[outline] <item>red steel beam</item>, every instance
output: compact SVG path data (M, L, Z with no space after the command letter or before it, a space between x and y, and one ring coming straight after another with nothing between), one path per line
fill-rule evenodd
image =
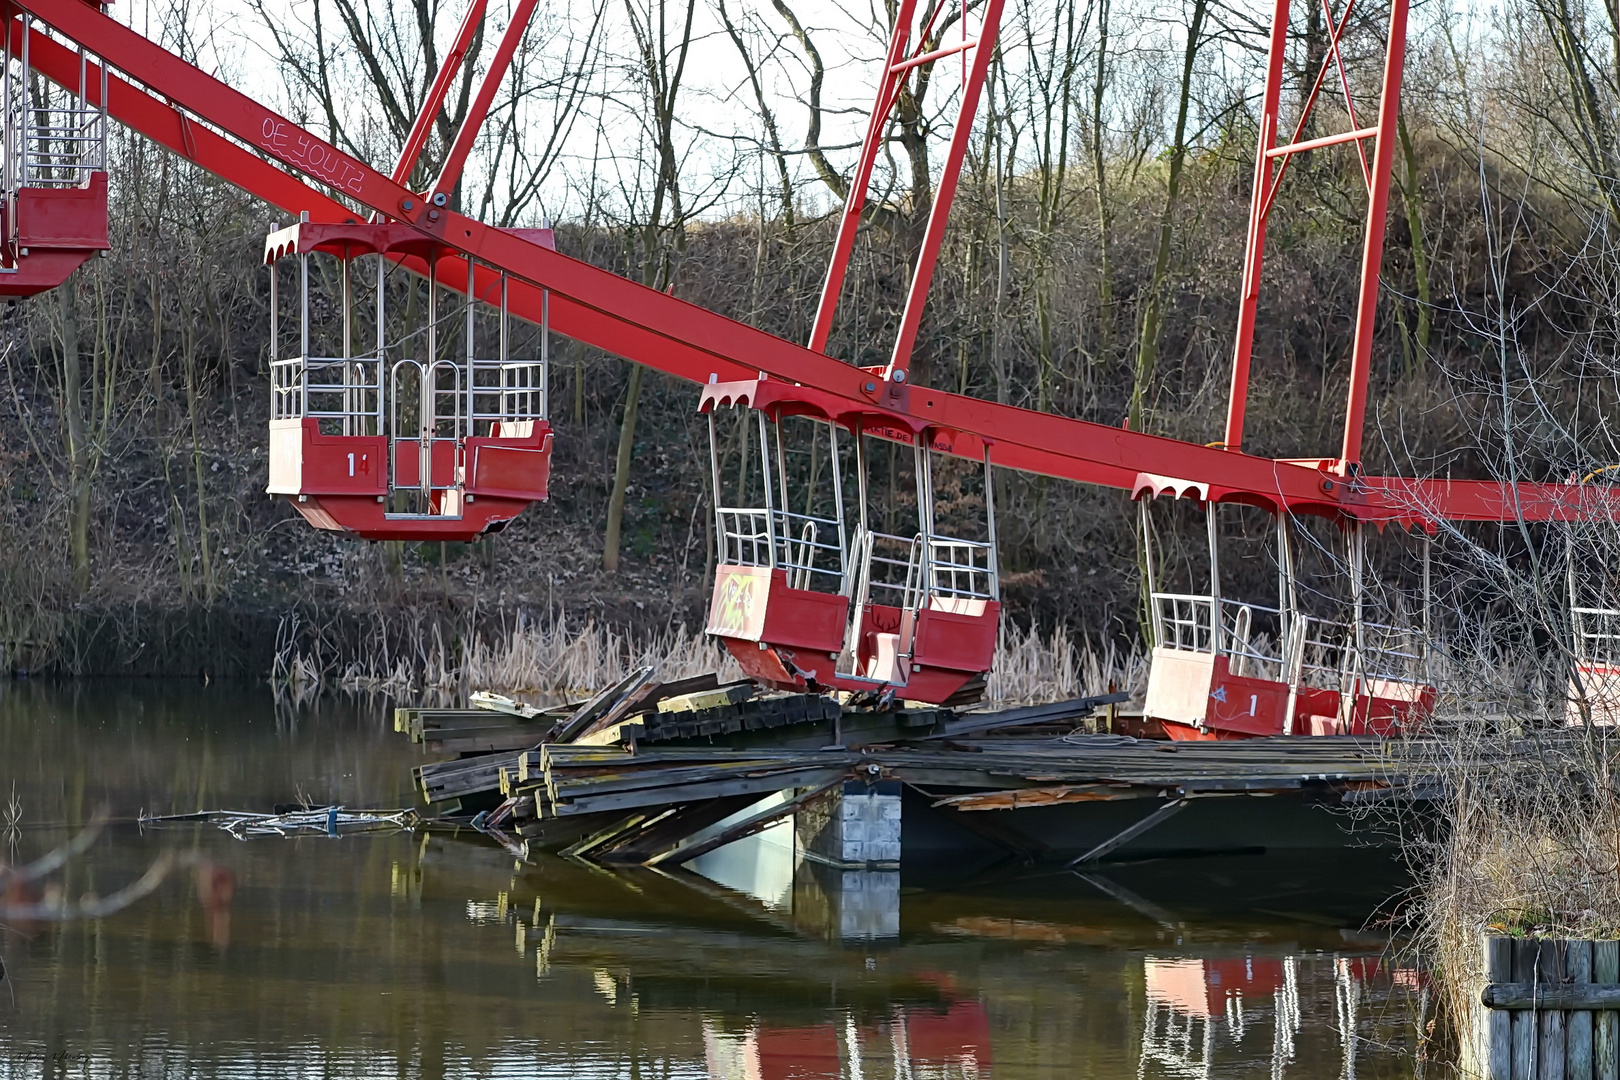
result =
M1408 0L1392 0L1388 39L1364 241L1359 302L1352 352L1344 431L1339 470L1347 476L1359 472L1384 245L1389 191L1397 141L1397 126L1405 47Z
M976 108L994 52L1004 0L986 0L982 23L960 102L959 113L933 202L891 359L885 375L893 381L904 382L909 374L909 366L955 193L971 135Z
M482 128L490 107L535 9L538 0L518 0L496 52L435 182L432 188L434 196L448 196L459 180L475 139Z
M1226 494L1373 520L1406 519L1513 520L1521 507L1526 518L1620 517L1620 489L1585 487L1577 497L1569 485L1365 478L1351 485L1314 466L1265 459L939 391L915 389L910 410L941 428L971 433L990 443L998 465L1088 483L1131 490L1140 471L1211 483ZM752 378L758 371L833 393L865 406L878 391L874 375L457 214L446 212L437 233L447 245L484 261L474 288L484 295L504 268L511 274L512 309L533 321L539 321L541 286L551 290L552 325L560 333L650 367L698 382ZM122 79L110 76L108 110L114 118L223 178L292 213L307 209L314 220L355 218L354 212ZM36 33L29 44L40 72L58 83L77 86L77 55ZM87 19L79 0L22 0L37 15L67 13ZM206 106L214 79L164 53L199 84L189 90ZM157 85L178 85L156 66ZM390 192L367 178L360 190ZM425 264L408 260L403 265L425 273ZM21 27L11 24L14 45Z
M887 135L889 116L895 102L903 73L900 67L908 44L911 23L915 13L916 0L900 0L889 47L855 172L852 176L809 341L809 348L817 352L825 352L854 241L865 206L868 187L877 156Z
M471 46L471 42L483 20L488 0L471 0L451 49L446 55L420 108L417 116L403 146L392 177L399 184L406 185L418 161L455 76L460 69Z
M1241 284L1240 302L1224 446L1229 451L1240 451L1243 439L1253 341L1257 318L1258 295L1265 248L1269 188L1272 182L1273 167L1270 152L1275 145L1280 113L1280 100L1287 48L1290 0L1274 0L1272 23L1262 104L1247 237Z

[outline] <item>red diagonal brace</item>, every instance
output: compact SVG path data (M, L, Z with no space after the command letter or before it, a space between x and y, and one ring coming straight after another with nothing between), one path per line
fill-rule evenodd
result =
M511 18L503 34L501 41L446 159L432 190L435 199L442 195L447 198L459 179L472 145L486 118L491 104L532 16L537 0L520 0L514 6Z
M986 0L982 25L965 85L962 90L959 111L946 160L943 164L894 349L886 373L891 382L904 383L909 376L909 366L947 222L972 130L976 108L994 52L1004 0Z
M895 70L905 54L917 0L900 0L889 49L855 171L852 177L808 345L814 351L825 352L859 222L866 203L867 190L876 159L887 133L889 116L898 95L900 76Z
M1289 142L1299 141L1330 68L1331 58L1324 58ZM1291 159L1284 157L1264 201L1264 212L1268 213ZM1332 40L1336 43L1347 26L1355 5L1355 0L1348 0L1345 10L1337 25L1331 28Z
M474 36L483 20L488 0L471 0L451 49L446 55L423 102L402 149L392 177L396 183L407 184L431 133L433 124L441 108L456 74L460 71Z
M1348 23L1349 12L1353 4L1353 0L1346 6L1345 18L1340 21L1338 28L1330 37L1330 55L1337 69L1351 129L1354 130L1360 127L1339 46L1339 42L1344 26ZM1364 147L1359 139L1356 146L1365 181L1370 193L1372 184L1371 175ZM1329 26L1334 25L1328 0L1322 0L1322 7Z

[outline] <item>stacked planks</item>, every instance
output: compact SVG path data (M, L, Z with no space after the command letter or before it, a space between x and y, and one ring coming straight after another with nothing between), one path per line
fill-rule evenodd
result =
M638 748L634 754L617 748L548 745L520 757L514 796L535 795L537 817L623 811L745 795L762 796L787 789L819 785L844 774L857 762L858 755L843 751L718 750L710 748Z
M394 727L432 750L460 754L459 758L420 766L414 771L418 787L429 804L506 793L516 769L514 753L551 741L567 743L599 733L612 736L619 725L656 710L661 699L713 690L720 684L713 674L663 684L654 678L653 668L641 668L585 702L542 711L494 694L476 693L471 697L477 708L463 710L397 708Z
M549 737L557 724L571 713L573 706L536 711L529 716L482 707L467 709L397 708L394 714L394 727L432 752L463 754L482 754L515 750L535 745Z
M820 724L839 719L843 708L835 697L816 694L778 694L730 702L719 702L710 706L687 710L660 710L646 714L636 738L643 742L663 742L767 730L802 724Z

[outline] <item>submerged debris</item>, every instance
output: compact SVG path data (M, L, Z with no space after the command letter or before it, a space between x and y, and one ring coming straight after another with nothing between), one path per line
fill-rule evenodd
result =
M350 810L340 806L306 808L269 814L226 810L205 811L190 814L141 817L142 826L204 821L216 824L241 841L256 836L292 836L318 834L331 836L360 832L370 833L408 831L420 823L420 816L413 809L371 810Z

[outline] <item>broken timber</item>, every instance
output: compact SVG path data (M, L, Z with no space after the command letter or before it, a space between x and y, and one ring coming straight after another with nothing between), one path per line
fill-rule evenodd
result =
M1329 802L1378 797L1419 798L1435 779L1407 776L1380 739L1280 737L1231 742L1170 742L1082 732L1078 725L1121 694L989 712L959 713L949 709L846 704L829 695L761 693L750 683L721 685L714 676L661 684L644 668L582 704L545 710L482 694L480 710L399 710L397 725L428 744L463 745L479 739L498 749L419 767L416 774L425 799L485 809L528 842L605 862L676 866L797 812L808 799L850 782L906 784L956 820L985 819L972 833L1009 833L982 811L1147 799L1135 825L1113 828L1064 853L1072 866L1103 859L1202 796L1294 794ZM1057 852L1038 841L1024 844L1030 851Z

